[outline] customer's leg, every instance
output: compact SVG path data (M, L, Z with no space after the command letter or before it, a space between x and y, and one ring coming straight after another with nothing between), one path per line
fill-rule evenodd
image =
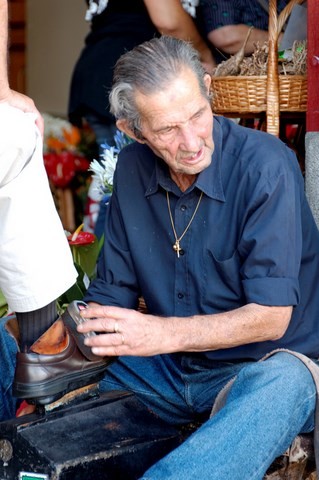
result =
M14 396L39 403L47 403L76 388L96 382L101 379L108 363L102 358L95 362L91 362L82 355L75 344L73 339L69 338L61 320L56 320L57 315L55 303L57 298L75 283L77 275L68 243L59 217L54 204L43 162L41 136L35 124L33 116L4 104L0 104L0 126L2 134L2 140L0 144L0 215L1 219L0 240L0 287L12 311L16 312L20 327L22 352L18 352L13 387Z
M43 162L41 137L35 125L33 116L3 104L0 108L0 124L2 135L0 150L0 214L1 218L0 241L0 286L12 311L19 312L29 312L43 307L49 304L70 287L75 282L77 274L74 268L71 253L58 215L53 200Z
M12 395L12 379L14 375L16 359L16 355L18 348L16 341L8 333L6 329L6 325L8 321L8 318L2 318L0 321L0 356L1 354L0 362L1 366L0 371L0 422L11 418L15 416L17 401Z
M261 480L273 460L284 452L298 433L313 430L313 425L316 393L312 376L302 362L295 357L285 353L278 353L264 362L251 364L241 370L229 393L226 404L214 417L209 420L179 447L147 471L142 478L146 480L192 480L196 478L215 480Z

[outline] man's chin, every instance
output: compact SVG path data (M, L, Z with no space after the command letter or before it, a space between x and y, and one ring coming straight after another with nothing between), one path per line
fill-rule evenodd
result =
M205 158L193 163L191 162L187 162L183 164L183 167L184 173L191 175L197 175L206 169L211 163L211 157L207 158Z

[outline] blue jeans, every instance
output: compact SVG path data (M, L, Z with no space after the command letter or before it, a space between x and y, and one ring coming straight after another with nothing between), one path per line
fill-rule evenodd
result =
M13 338L9 335L4 326L8 318L0 318L0 422L11 418L15 416L17 405L17 399L12 396L12 385L15 369L17 348L17 344Z
M274 459L284 453L297 434L313 431L316 394L314 383L311 374L301 361L295 357L281 351L263 362L223 363L204 360L197 354L181 355L177 354L143 358L123 357L110 366L107 375L100 385L102 391L121 389L132 391L150 408L163 419L171 424L183 424L205 417L206 419L200 428L187 439L184 443L158 462L143 475L142 480L192 480L196 478L214 480L261 480ZM238 375L228 395L226 404L214 417L209 418L211 408L218 393L229 380Z
M207 361L196 354L182 355L176 354L151 357L122 357L112 364L100 385L101 392L117 389L133 391L143 402L163 419L173 425L185 424L199 419L204 421L201 427L180 446L158 462L145 473L141 480L192 480L196 478L214 480L261 480L272 461L287 449L297 434L313 431L314 425L314 415L316 395L315 387L311 374L299 359L286 353L278 353L264 362L225 363ZM4 328L5 318L0 323L0 421L7 420L15 415L17 401L12 397L11 388L14 374L17 345ZM226 404L214 417L209 418L211 408L218 393L228 381L238 375L228 395Z

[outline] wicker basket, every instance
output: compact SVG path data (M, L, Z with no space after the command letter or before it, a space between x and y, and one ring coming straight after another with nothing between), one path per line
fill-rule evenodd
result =
M266 111L267 105L267 76L228 76L224 77L214 77L212 89L213 93L213 109L215 113L255 113ZM307 101L307 81L306 76L298 75L279 75L279 101L280 111L286 111L301 112L306 111Z
M297 4L303 3L303 0L291 0L277 18L277 0L269 0L269 51L267 75L259 76L230 76L212 77L212 107L215 114L241 114L266 112L267 122L267 132L279 136L279 117L280 111L299 112L307 111L307 77L300 75L278 75L277 45L278 37L293 7Z

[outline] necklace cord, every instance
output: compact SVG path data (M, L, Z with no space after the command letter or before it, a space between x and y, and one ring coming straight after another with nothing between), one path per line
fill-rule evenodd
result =
M172 248L176 251L178 257L181 250L180 246L180 242L184 236L187 232L193 221L200 205L203 196L203 192L201 192L200 196L194 211L191 218L183 232L179 238L177 234L174 223L171 210L169 195L168 191L166 191L166 196L169 215L171 224L175 239L175 243Z

